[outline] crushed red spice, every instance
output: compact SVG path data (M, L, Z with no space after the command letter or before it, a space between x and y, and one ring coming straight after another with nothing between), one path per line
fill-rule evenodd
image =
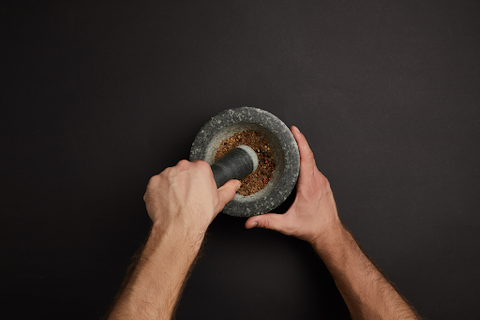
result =
M259 133L253 130L249 130L236 133L231 137L222 141L215 156L215 162L236 147L240 145L246 145L252 148L257 154L259 161L258 168L252 173L240 180L242 184L237 193L246 196L256 193L265 188L273 177L273 173L275 169L275 160L274 160L271 148L267 140Z

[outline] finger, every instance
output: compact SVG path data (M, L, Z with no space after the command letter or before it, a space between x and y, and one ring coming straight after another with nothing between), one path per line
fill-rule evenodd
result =
M316 166L315 161L313 154L305 137L299 130L296 126L291 126L291 130L296 140L299 149L300 157L300 177L305 176L313 176L314 172Z
M232 200L235 196L236 191L240 188L241 184L242 183L238 180L230 180L221 187L218 190L219 201L217 205L217 212L220 212L226 204Z
M285 216L282 214L269 213L261 215L252 217L247 220L245 224L246 229L250 229L256 227L268 229L284 233L287 224Z

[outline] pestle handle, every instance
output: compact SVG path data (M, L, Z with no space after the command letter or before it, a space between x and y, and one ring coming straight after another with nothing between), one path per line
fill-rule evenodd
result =
M232 179L240 179L255 171L258 166L258 157L253 149L245 145L240 145L211 165L212 170L217 187L218 188L220 187L228 181Z

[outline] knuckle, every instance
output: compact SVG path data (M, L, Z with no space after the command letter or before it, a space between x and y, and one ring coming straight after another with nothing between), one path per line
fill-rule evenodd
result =
M206 161L201 160L195 162L196 168L200 171L202 175L212 175L211 167L210 166Z
M203 170L210 169L210 165L205 161L201 160L197 161L195 163L199 168Z
M153 176L149 179L149 181L147 187L153 187L157 185L158 185L159 182L161 178L160 179L160 175L155 175Z
M314 159L314 155L312 151L313 150L308 149L306 152L306 155L305 156L307 160L312 160Z
M269 229L270 229L270 221L267 219L263 219L263 223L261 224L264 228Z
M181 169L187 168L189 166L190 162L187 160L183 159L179 161L176 166L177 167Z
M301 154L301 160L308 162L314 161L314 155L311 149L307 148L305 148Z
M330 183L328 179L319 171L317 169L317 180L319 184L322 189L330 189Z
M150 198L149 194L150 193L146 192L145 193L143 196L143 200L144 202L148 202Z
M151 193L160 185L160 181L161 179L160 175L155 175L150 178L146 188L146 190L143 196L143 199L146 203L151 197Z
M323 178L321 180L322 185L324 189L329 190L331 190L331 186L329 181L324 175Z

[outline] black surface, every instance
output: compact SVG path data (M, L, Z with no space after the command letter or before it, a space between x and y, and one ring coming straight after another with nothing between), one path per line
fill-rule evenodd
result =
M296 124L307 136L320 168L332 184L342 220L413 305L428 319L479 319L480 279L479 266L480 114L480 5L478 1L336 1L129 1L92 2L69 1L0 5L1 109L1 278L3 318L70 319L98 318L105 312L120 284L129 261L150 226L141 197L150 176L188 156L190 145L202 124L223 109L247 105L269 110L289 125ZM178 319L348 319L348 312L325 267L306 244L267 230L243 230L244 220L221 215L214 221L203 254L188 284L178 310Z

